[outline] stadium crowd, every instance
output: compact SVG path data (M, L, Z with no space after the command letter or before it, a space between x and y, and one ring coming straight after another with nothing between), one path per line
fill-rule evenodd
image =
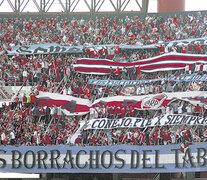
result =
M204 106L196 106L179 100L175 101L168 106L158 110L147 110L141 111L129 106L125 107L115 107L117 106L92 108L89 114L82 116L66 116L62 113L61 107L56 106L50 107L44 106L39 108L36 103L39 91L58 93L88 99L92 101L102 97L108 97L120 95L141 95L156 94L164 92L181 92L197 90L202 91L207 91L207 86L206 81L201 83L164 81L159 81L141 85L137 85L134 90L129 92L124 86L118 87L103 87L89 84L88 80L92 78L105 80L112 79L144 80L182 75L191 73L206 74L207 68L207 64L195 64L182 70L154 73L145 73L135 68L113 69L109 75L93 75L81 74L74 71L73 65L78 57L108 58L120 62L132 62L138 60L156 56L166 52L165 47L161 46L147 50L131 50L115 48L89 49L85 48L83 53L74 55L64 54L32 55L22 55L8 56L7 52L12 50L12 47L18 45L27 45L45 43L55 43L72 46L81 45L118 44L145 45L184 39L204 37L207 36L207 16L200 13L195 14L197 15L177 16L172 17L150 16L142 18L137 17L120 19L116 17L114 19L105 17L93 20L75 19L70 20L59 17L52 19L11 19L2 18L0 26L1 32L1 41L0 72L0 86L32 86L30 94L12 94L11 101L8 105L4 104L0 108L0 125L1 145L49 145L56 144L99 145L125 144L142 145L156 145L180 143L185 141L194 142L207 142L207 131L206 127L197 126L187 127L170 127L166 126L153 128L142 129L138 128L134 129L92 130L83 130L72 143L71 139L79 128L79 123L94 118L101 118L138 117L148 119L165 114L185 114L206 117L207 112ZM188 44L187 47L183 45L170 48L167 52L171 51L175 52L199 54L206 54L207 50L207 46L203 46L198 43L194 42Z
M153 57L166 52L175 52L197 54L206 54L207 50L207 46L199 44L199 41L194 41L187 44L178 44L169 48L164 45L160 45L155 48L149 49L121 49L118 47L108 46L100 48L87 48L87 45L106 44L134 44L138 45L153 44L167 42L174 40L181 40L191 38L196 38L205 37L207 34L206 28L207 24L207 15L198 12L193 14L166 17L160 16L134 17L126 17L122 19L105 17L87 20L85 19L61 19L60 17L49 19L41 19L1 18L0 25L1 32L0 37L1 44L0 49L1 53L0 60L0 84L7 85L21 85L27 76L29 76L28 80L32 85L39 80L41 76L46 76L41 69L46 71L47 75L58 82L63 76L69 66L71 67L75 61L69 54L29 55L22 55L8 56L7 54L15 45L26 45L48 43L55 43L72 46L79 45L84 45L83 53L74 56L79 57L105 58L120 62L130 62L142 59Z
M46 106L38 107L32 102L28 103L25 99L25 102L17 102L7 105L4 104L0 109L1 114L0 119L1 127L0 131L1 135L1 145L26 145L30 146L35 145L53 145L57 144L82 145L106 145L119 144L150 145L157 145L179 143L186 141L191 142L207 142L207 129L203 126L162 126L154 128L120 128L109 130L82 130L75 140L71 141L71 139L78 129L81 121L87 122L91 119L98 118L109 118L114 119L126 117L134 117L146 119L150 119L167 114L177 114L192 115L207 118L207 112L204 106L195 106L184 101L179 100L175 101L166 107L158 110L139 110L130 106L123 107L115 106L108 107L100 106L91 109L89 114L82 116L65 116L62 112L60 107L56 106L50 107ZM15 103L15 110L11 110Z
M115 17L111 18L105 16L103 17L91 19L83 19L85 18L77 19L61 18L61 15L54 18L39 19L39 18L32 19L20 18L0 18L1 26L0 25L1 32L1 42L3 50L11 50L12 47L16 45L27 45L45 43L55 43L74 46L74 45L115 44L136 44L140 45L149 44L155 44L159 42L164 42L168 41L186 39L190 38L205 37L207 34L206 28L207 24L207 17L205 13L197 12L198 13L180 14L179 16L175 15L171 17L171 15L167 16L152 15L128 17L122 18Z

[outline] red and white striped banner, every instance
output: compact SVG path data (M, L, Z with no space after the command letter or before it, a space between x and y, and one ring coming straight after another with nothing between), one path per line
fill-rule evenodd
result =
M64 114L69 115L82 115L86 114L90 111L90 107L91 103L89 100L85 99L78 98L71 96L67 95L63 95L56 93L40 92L40 94L36 97L38 98L37 102L39 107L43 106L45 105L50 107L57 106L61 106L61 108Z
M141 67L141 71L146 72L150 72L165 71L183 69L185 68L186 64L205 63L207 63L207 55L190 54L176 53L167 53L169 54L164 54L156 57L145 59L133 62L134 63L121 63L106 59L102 59L84 58L78 59L74 65L74 70L81 73L90 74L100 74L98 75L105 74L109 74L110 72L110 68L114 69L115 70L118 66L121 70L125 67L131 68L139 66Z
M90 112L90 108L94 108L99 106L106 107L114 107L119 108L128 106L142 110L155 109L153 110L159 109L166 106L172 102L177 99L183 100L195 105L199 104L200 106L203 105L206 107L207 103L207 91L194 91L192 92L184 92L168 93L156 94L152 95L132 96L116 96L98 99L94 101L94 103L87 99L78 98L71 96L54 93L48 93L42 92L37 96L38 100L37 102L39 107L46 105L50 107L57 106L61 106L62 111L67 115L82 115L86 114ZM118 108L115 114L120 110Z

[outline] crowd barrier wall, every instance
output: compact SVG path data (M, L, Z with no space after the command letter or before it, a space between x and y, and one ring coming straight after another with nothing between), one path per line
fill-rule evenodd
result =
M51 146L22 146L18 147L12 146L0 146L0 172L14 172L18 173L22 172L27 173L162 173L185 172L194 172L206 171L207 165L207 143L196 143L188 147L184 153L180 151L180 145L150 146L115 145L113 146L87 146L83 147L79 146L69 146L65 145Z

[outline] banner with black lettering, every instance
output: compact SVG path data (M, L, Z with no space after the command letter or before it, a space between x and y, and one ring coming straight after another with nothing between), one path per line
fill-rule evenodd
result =
M92 119L90 120L84 125L85 129L106 129L125 128L142 128L159 126L184 125L200 125L204 126L207 125L207 118L199 117L198 116L174 114L164 114L166 115L156 117L152 119L145 119L133 117L128 117L116 119L101 118L99 119Z
M83 46L62 46L58 44L54 43L50 44L51 43L48 43L44 44L30 45L18 46L14 46L11 51L7 51L8 56L9 55L12 55L27 54L27 55L32 54L43 54L60 53L82 53L83 51Z
M86 48L101 49L103 46L104 48L111 47L117 47L117 46L121 49L151 49L158 48L162 45L164 45L166 50L169 48L173 47L171 46L180 47L182 43L183 44L186 46L190 43L195 43L199 42L202 45L207 45L207 37L203 37L201 38L197 38L181 40L177 40L159 43L155 44L145 45L127 45L121 44L123 45L111 44L96 45L78 46L64 46L54 43L49 43L33 45L17 46L12 47L12 49L10 52L8 49L7 54L9 55L28 54L39 54L58 53L83 53L83 49Z
M125 145L103 146L79 146L60 145L46 146L32 146L32 148L28 146L0 146L0 172L7 173L15 172L16 173L90 173L163 173L186 172L197 172L206 171L207 167L207 156L206 158L207 150L207 143L197 143L195 144L189 145L185 152L181 152L180 148L180 144L155 146L139 146Z
M167 78L152 79L142 80L113 80L107 79L109 80L103 80L89 79L89 84L93 85L106 86L134 86L138 85L151 83L159 81L167 81L184 82L189 82L193 81L196 82L207 81L207 74L204 74L200 75L196 73L194 74L190 74L178 76L175 76Z
M77 59L76 63L73 66L75 71L86 74L94 74L103 75L110 74L112 70L115 71L118 67L121 73L124 68L127 69L132 72L134 68L138 68L143 72L152 72L165 71L174 70L185 69L186 65L187 64L194 65L192 64L199 63L207 63L207 55L192 54L174 53L167 53L162 55L146 59L135 61L131 63L124 63L116 62L112 60L105 59L85 58ZM136 70L138 73L138 69Z

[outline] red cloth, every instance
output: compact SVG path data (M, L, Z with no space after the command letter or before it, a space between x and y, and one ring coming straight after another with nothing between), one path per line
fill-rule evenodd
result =
M31 103L35 103L37 99L34 95L31 95Z

